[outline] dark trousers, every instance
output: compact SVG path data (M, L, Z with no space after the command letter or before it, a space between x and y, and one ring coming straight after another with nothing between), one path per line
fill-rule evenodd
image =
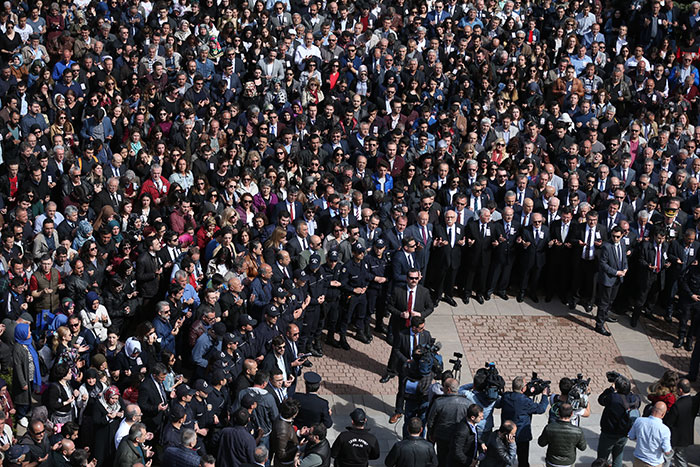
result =
M518 462L518 467L529 467L529 451L530 441L520 441L516 443L516 451Z
M691 357L688 378L691 381L697 381L698 375L700 368L700 345L696 345L693 350Z
M623 463L623 452L627 441L627 437L604 433L601 433L599 438L597 456L598 458L607 460L612 455L612 467L622 467Z
M523 269L520 279L519 293L523 293L527 292L534 296L537 294L537 288L542 271L542 267L537 265L536 261L526 265Z
M406 378L403 374L399 375L398 382L399 387L398 388L395 401L395 405L394 414L404 414L405 396L405 392Z
M620 285L620 281L616 279L615 285L611 286L604 286L599 283L599 300L596 321L596 327L600 329L604 328L604 326L612 305L617 295Z
M505 255L505 256L498 258L491 262L491 268L488 293L499 292L504 292L509 288L513 266L515 261L513 255Z
M438 273L436 278L435 289L436 299L440 299L443 294L448 297L452 297L456 275L457 275L458 268L448 267L450 268L439 268L438 264Z
M470 297L473 291L479 295L484 295L487 290L487 279L490 263L490 254L481 252L476 260L470 263L466 273L466 278L464 286L464 293L466 297Z
M590 304L594 301L595 295L595 288L598 265L598 261L596 259L590 260L579 259L574 269L573 278L574 289L579 288L576 290L572 290L572 296L577 294L579 303L586 305Z
M354 317L356 316L355 323L358 329L364 332L365 327L369 320L366 313L367 307L367 298L365 294L360 295L353 295L348 301L344 317L341 319L340 326L340 334L345 335Z
M374 313L376 323L374 324L379 325L383 324L383 320L386 315L386 290L380 283L379 287L374 287L371 285L366 292L367 298L367 314L370 318Z
M438 462L438 466L448 466L449 456L451 445L454 440L452 439L437 439L436 441Z
M300 338L298 347L303 352L308 352L315 337L315 334L319 326L321 311L319 304L307 307L304 313Z
M679 338L682 339L687 336L692 336L695 334L697 310L700 310L700 302L694 302L686 303L682 302L679 306L681 314L679 321Z
M547 263L547 269L546 276L547 280L546 287L546 296L551 297L557 295L565 302L571 301L571 278L572 274L571 261L572 257L571 250L564 247L557 247L550 252Z
M338 320L340 315L339 308L339 300L333 300L325 301L322 306L324 321L324 326L330 334L338 332Z

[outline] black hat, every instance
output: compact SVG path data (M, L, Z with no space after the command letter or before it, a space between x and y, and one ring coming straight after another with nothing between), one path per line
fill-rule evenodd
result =
M186 410L182 405L178 403L179 404L172 404L170 408L170 412L169 417L171 421L178 421L182 419L186 414Z
M315 270L319 268L321 264L321 259L319 255L315 253L313 254L312 254L309 260L309 264L311 268Z
M357 242L353 245L352 250L352 252L355 253L363 253L367 250L359 243L361 242Z
M206 392L204 393L208 394L211 392L212 388L205 380L201 379L198 379L194 384L194 389L197 391Z
M257 326L257 321L249 315L247 314L241 314L238 321L238 326L241 327L246 325L250 325L254 327L256 324Z
M273 298L282 298L287 296L287 291L282 287L278 287L274 289L273 288L272 294Z
M193 396L196 392L190 388L187 384L180 384L176 389L176 397L179 399L184 397L188 395Z
M305 383L310 384L320 384L320 383L322 379L321 377L318 373L310 371L312 372L305 372L303 376Z
M328 257L331 261L338 261L339 259L339 254L337 250L333 250L329 252Z
M308 276L304 270L299 269L294 272L294 279L296 279L302 281L306 281L308 280Z
M352 421L356 424L363 424L367 421L367 417L365 412L362 408L357 408L351 412L350 415Z
M240 335L238 335L229 332L224 334L223 339L223 345L225 346L230 343L234 343L238 344L242 343L242 339Z
M273 305L268 305L264 313L271 317L279 317L280 315L280 311L277 306Z
M215 385L219 383L223 380L227 379L226 375L224 371L220 369L215 369L217 370L212 371L209 376L209 382L211 385Z
M18 463L21 457L25 455L29 452L29 447L25 445L17 444L11 446L7 453L7 458L9 462L14 463Z
M380 249L386 247L386 244L384 240L380 238L374 242L374 246Z
M223 338L226 333L227 329L225 324L221 322L217 322L219 323L215 323L212 327L212 329L215 335L219 338Z

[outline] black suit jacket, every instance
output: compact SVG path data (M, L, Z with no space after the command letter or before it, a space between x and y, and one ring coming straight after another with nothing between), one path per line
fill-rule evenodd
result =
M499 245L494 248L493 257L493 261L506 261L513 258L513 254L515 250L516 241L520 233L520 226L515 216L510 224L510 232L506 232L506 223L502 220L492 222L493 227L492 228L493 238L499 240Z
M143 418L144 422L147 426L150 432L157 433L163 425L166 411L158 410L158 406L163 402L161 395L152 377L148 375L141 384L139 388L138 400L138 404L143 412ZM165 403L168 404L168 395L163 388L166 398Z
M408 299L407 290L407 286L395 287L387 303L387 308L391 315L399 319L401 314L407 310L407 303ZM421 314L424 318L430 315L433 311L434 307L428 289L421 285L418 285L415 293L412 310Z
M278 364L275 356L273 351L269 351L265 356L262 363L262 368L269 373L272 370L278 368ZM287 352L285 351L283 358L285 366L285 370L288 376L295 376L294 370L291 366L289 359L287 357Z
M542 225L540 232L541 236L536 239L534 226L531 225L522 229L521 233L523 253L523 257L528 267L543 267L546 260L546 255L548 248L548 243L550 240L549 230L547 226ZM524 243L530 243L526 248Z
M328 428L332 427L333 423L329 410L329 402L314 393L295 393L292 397L301 403L301 408L293 423L298 427L306 426L310 427L322 422Z
M679 398L669 410L662 421L671 429L671 445L674 447L685 447L694 444L694 424L700 405L700 393L692 396L688 395Z
M159 285L159 278L155 271L159 268L159 259L156 257L152 257L149 252L143 252L138 258L136 264L136 277L138 285L138 289L142 298L152 298L157 294Z
M449 244L439 247L434 247L431 255L438 264L448 268L455 269L459 268L461 261L462 247L458 242L464 238L465 230L461 225L456 224L452 227L456 229L454 247ZM450 240L447 234L447 226L440 224L434 228L434 238L449 241Z
M408 360L412 358L412 343L411 328L405 328L398 333L395 337L393 347L392 345L391 358L395 366L394 370L399 373ZM429 344L432 338L430 332L425 330L419 334L419 346L424 346Z
M469 467L476 457L477 451L476 443L477 441L475 436L467 421L463 420L458 424L454 433L453 441L450 446L449 461L449 465L455 467Z

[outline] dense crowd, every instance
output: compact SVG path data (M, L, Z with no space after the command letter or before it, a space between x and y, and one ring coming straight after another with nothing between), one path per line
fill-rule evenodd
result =
M633 328L642 319L678 320L678 346L692 351L700 299L700 115L697 108L700 91L700 2L676 6L673 1L383 0L295 0L59 1L7 1L0 7L0 441L0 454L10 466L257 465L329 466L362 466L380 453L365 431L365 411L353 411L353 426L330 444L331 410L318 394L321 378L308 367L331 346L348 351L350 336L363 344L384 337L393 347L382 382L400 376L394 423L412 403L405 370L432 342L424 338L425 319L439 302L555 299L590 313L597 304L596 331L609 337L605 323L629 314ZM501 427L487 465L513 463L514 421ZM472 457L438 448L442 465L473 465L480 449L475 430ZM405 417L406 440L419 441L427 412ZM457 431L464 442L481 413L469 405ZM390 453L386 465L405 465L408 448ZM700 346L696 345L688 378L695 381L700 369ZM670 392L687 389L685 380L670 385ZM649 420L670 408L661 401ZM437 463L432 453L420 465Z

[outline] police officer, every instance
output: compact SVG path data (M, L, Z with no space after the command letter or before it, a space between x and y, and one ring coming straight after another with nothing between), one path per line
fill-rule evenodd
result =
M310 353L315 357L322 357L323 355L321 342L319 338L322 329L320 325L321 317L321 310L324 303L327 287L327 281L321 277L320 269L321 263L319 255L314 254L310 257L306 272L307 276L307 289L310 300L309 305L304 312L300 341L300 345L301 351Z
M328 401L317 395L322 380L320 375L314 372L305 372L303 378L305 383L306 393L295 393L292 397L298 400L301 404L300 410L294 421L297 427L312 427L321 422L326 428L330 428L333 423L331 416L332 414Z
M269 349L269 342L275 337L282 334L282 329L279 325L278 321L280 316L280 310L276 304L271 303L266 306L263 317L263 321L256 327L254 332L258 345L256 349L257 354L255 358L266 355Z
M367 316L375 315L375 329L379 334L387 333L387 328L384 324L384 318L386 315L386 301L388 286L388 282L382 283L375 281L371 282L367 291ZM380 238L375 241L373 247L367 257L367 261L370 267L371 273L376 277L387 277L389 261L388 255L386 251L386 244L384 240ZM368 325L365 331L366 335L371 342L372 337L368 321Z
M204 379L195 380L194 387L195 393L189 405L191 407L196 425L195 429L202 438L207 437L210 428L215 425L215 417L212 404L208 401L208 397L211 391L211 387ZM216 421L219 421L217 416Z
M380 450L377 438L366 429L367 417L365 412L362 408L357 408L350 413L352 425L338 436L332 446L331 453L335 460L335 467L365 467L369 465L369 461L378 459L380 455Z
M386 282L386 278L374 276L371 272L369 264L365 259L365 248L357 242L352 249L353 258L342 266L340 277L340 281L345 303L345 313L340 322L340 344L343 349L349 350L349 345L346 338L347 330L354 317L357 330L355 338L363 343L368 344L369 340L366 336L364 331L369 321L367 314L367 297L366 292L371 281L375 281L381 284Z
M215 371L221 371L227 381L233 381L241 371L244 356L239 349L243 338L232 333L226 333L222 340L222 348L215 357L211 361L211 369Z
M325 327L327 330L326 344L330 345L336 348L340 346L334 336L338 329L339 307L341 292L341 284L339 280L340 272L342 268L339 264L339 253L333 250L328 253L326 263L321 266L320 271L320 276L322 280L326 281L327 290L324 302L322 306L322 323L318 326L321 328Z
M682 233L682 225L677 220L677 209L668 208L663 213L663 219L654 224L665 232L666 240L669 243L681 237Z
M211 389L208 396L208 401L212 408L214 419L214 423L215 427L221 424L225 424L228 417L228 411L231 405L230 396L229 392L226 387L229 381L224 371L222 370L213 370L209 376L209 385Z

